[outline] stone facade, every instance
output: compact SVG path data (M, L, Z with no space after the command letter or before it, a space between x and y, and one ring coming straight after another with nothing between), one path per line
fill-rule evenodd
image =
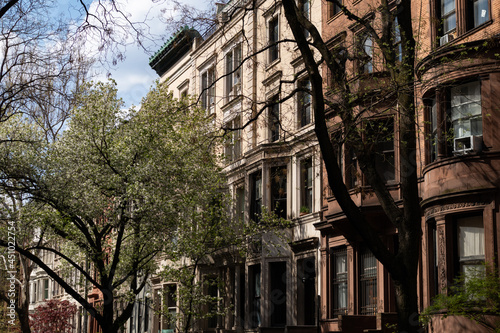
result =
M295 329L316 330L318 317L319 267L319 232L312 226L321 220L321 161L313 130L314 123L309 96L305 93L297 93L285 102L272 105L272 101L286 96L299 87L307 88L308 83L299 54L293 43L280 42L291 36L280 2L262 1L250 11L253 2L232 1L218 12L219 24L215 30L203 37L193 30L185 29L180 31L151 59L150 64L177 97L186 94L192 96L219 128L227 129L229 133L224 149L225 163L223 171L227 178L227 187L236 205L234 217L253 224L264 206L295 224L287 231L288 240L264 235L260 241L263 245L255 249L245 258L230 259L214 257L214 264L202 268L199 276L217 276L225 282L226 299L234 305L234 314L196 323L196 330L211 331L227 331L256 330L278 332ZM305 1L300 5L308 11L311 19L317 26L321 28L321 2ZM153 332L165 330L169 326L156 315L153 325ZM173 283L156 279L152 288L157 292ZM191 48L185 50L182 43L190 43Z

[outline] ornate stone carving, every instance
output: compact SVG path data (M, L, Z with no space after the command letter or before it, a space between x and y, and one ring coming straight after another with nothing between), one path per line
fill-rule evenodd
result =
M453 210L466 208L473 207L482 207L487 205L487 203L483 202L458 202L460 203L447 204L439 206L436 206L425 210L425 216L428 217L436 214L441 212Z
M439 274L438 272L439 286L440 290L444 291L446 289L447 285L446 262L446 247L445 232L444 227L438 228L438 266Z

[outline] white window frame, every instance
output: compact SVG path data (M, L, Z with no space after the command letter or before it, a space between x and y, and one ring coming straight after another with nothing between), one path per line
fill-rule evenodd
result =
M268 63L271 64L279 60L280 58L280 49L279 44L271 45L278 42L280 38L280 19L279 14L270 17L267 21L267 35L269 48L268 51ZM273 35L274 30L271 30L272 26L270 25L274 22L276 22L276 31Z
M200 72L200 81L201 103L201 107L207 110L207 114L210 115L215 113L215 86L216 74L214 64L206 67L207 68Z
M461 138L473 135L483 135L482 122L481 89L480 81L473 81L468 83L462 84L451 88L450 92L451 106L451 110L450 115L455 138ZM476 126L476 130L473 132L473 122ZM478 130L480 126L480 131Z
M226 101L228 102L234 98L241 95L242 91L242 43L237 43L226 53L224 59L225 75L225 91Z

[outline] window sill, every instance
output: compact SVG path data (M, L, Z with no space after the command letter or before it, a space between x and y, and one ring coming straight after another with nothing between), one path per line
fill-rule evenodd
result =
M243 97L242 95L237 95L239 96L234 96L229 99L226 96L224 99L226 102L221 108L222 111L225 112L237 104L242 101Z
M480 152L472 153L465 155L449 156L440 158L435 161L429 163L424 167L422 171L422 175L424 175L430 171L434 169L444 167L452 164L465 162L465 161L469 162L473 160L480 160L482 164L485 159L492 158L496 158L494 157L500 156L500 152L487 152L484 151Z
M304 224L319 220L320 215L319 212L313 212L311 213L307 213L303 215L302 215L296 216L295 221L300 224Z
M265 71L269 71L279 63L280 63L281 60L279 56L277 59L270 63L266 66Z
M467 31L461 35L459 35L455 32L457 35L453 40L443 45L438 45L434 47L433 51L437 51L443 49L445 49L450 46L453 46L460 43L460 42L481 30L485 28L493 23L493 19L489 19L491 20L485 22L478 26Z
M328 18L327 19L327 24L330 24L331 23L341 16L342 16L342 11L339 12Z

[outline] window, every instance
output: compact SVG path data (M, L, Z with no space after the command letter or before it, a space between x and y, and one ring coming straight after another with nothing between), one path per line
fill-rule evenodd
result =
M360 275L359 279L360 287L360 315L375 315L377 308L377 262L373 254L368 249L364 249L360 254Z
M369 121L367 127L366 131L365 144L372 146L371 151L375 151L375 166L378 173L385 182L395 180L394 131L394 121L392 117L388 117Z
M473 27L476 27L488 21L489 19L489 7L488 0L473 0L473 6L472 4L473 10Z
M236 189L236 210L235 217L240 221L244 221L245 209L245 189L244 187L240 187Z
M373 41L371 37L367 35L361 37L359 46L360 50L359 55L360 55L359 64L359 71L362 75L362 73L373 73Z
M240 130L241 124L240 119L241 118L237 117L226 124L226 128L230 130L227 137L225 145L225 153L226 161L230 163L235 161L241 157L241 128Z
M180 95L181 99L183 99L187 97L188 95L188 89L186 86L186 88L181 91L180 90Z
M309 158L302 161L301 166L301 183L300 192L301 190L300 197L300 213L312 213L313 185L313 175L312 160L313 159Z
M337 163L342 173L343 174L344 174L343 165L343 150L344 152L343 145L344 141L343 134L341 130L338 130L331 134L331 139L334 151L337 159Z
M333 1L330 1L326 4L328 4L328 19L329 19L341 12L341 8L338 4ZM342 4L344 2L341 0L338 2Z
M451 156L452 154L459 155L481 151L482 147L483 122L481 100L481 85L480 81L474 81L444 89L440 88L436 89L435 94L426 102L428 110L428 116L427 120L429 124L427 131L427 153L429 157L428 161L433 163L438 157Z
M359 185L359 181L358 176L359 176L358 169L358 162L356 154L353 148L351 147L346 149L346 174L345 179L348 189L352 189L358 186Z
M311 18L311 11L310 9L311 5L310 0L300 0L299 2L299 6L300 10L305 18L308 20L312 19ZM304 28L304 33L306 38L310 37L308 36L310 35L308 30Z
M149 324L150 320L149 309L151 305L150 304L150 299L147 297L145 297L144 305L144 331L147 332L149 331Z
M45 300L49 298L49 281L48 279L44 279L43 282L44 287L43 292L43 299Z
M164 313L162 323L162 332L169 333L174 333L176 326L176 319L177 309L176 305L177 293L176 295L177 289L175 284L169 284L164 286L163 293L163 301Z
M217 312L218 286L218 282L217 277L213 276L206 279L207 289L207 295L211 298L208 303L208 313L207 324L208 328L213 328L217 327Z
M270 280L269 297L271 304L271 309L270 315L271 323L271 327L285 327L286 323L287 305L287 279L286 262L271 262L269 264Z
M249 297L250 305L249 312L250 328L256 328L260 326L261 322L260 302L261 296L261 269L260 264L255 265L248 267L249 273Z
M331 298L332 302L331 319L339 315L343 315L347 314L348 304L348 294L347 283L348 279L347 256L347 249L343 247L331 249L330 260L331 282Z
M311 88L311 84L309 80L303 80L299 82L299 89L303 89L298 93L298 107L299 127L305 126L311 123L311 97L310 93Z
M434 162L437 158L437 153L438 137L437 133L438 129L437 118L437 107L436 98L431 99L431 103L428 107L428 137L429 161Z
M277 60L279 57L279 47L277 43L279 40L279 22L278 17L273 17L268 23L268 29L269 51L269 62L270 64Z
M270 102L271 103L276 103L269 106L269 114L268 118L269 126L269 141L272 142L278 141L280 138L280 110L278 101L278 97L273 97Z
M316 260L314 256L297 260L297 325L315 325L316 321L316 299L317 295L316 290Z
M401 62L403 54L401 38L401 33L400 28L397 17L395 17L393 24L393 42L395 53L395 58L396 62Z
M202 108L206 110L208 114L213 114L215 111L214 106L215 108L215 71L213 67L209 68L209 69L202 73L201 78L201 98Z
M262 176L260 171L250 174L251 194L250 213L250 218L255 222L259 222L262 211Z
M451 88L451 121L455 138L459 138L468 137L472 135L482 135L482 125L481 98L480 85L479 80Z
M37 290L37 282L36 280L33 284L32 282L33 289L33 293L31 299L31 303L35 303L37 300L37 295L38 297Z
M226 88L225 86L226 92L227 101L229 101L233 98L241 95L241 71L242 53L241 44L238 44L226 54L225 63L226 74L225 78Z
M287 217L287 170L286 166L280 166L271 168L271 209L278 217L286 219Z
M483 268L482 264L484 263L485 257L484 230L482 216L471 216L473 217L458 218L456 225L457 231L458 267L457 273L462 274L466 277L475 271Z
M455 0L441 0L440 9L442 25L442 30L443 34L446 34L456 29L456 19Z
M441 17L437 26L437 35L439 38L439 46L444 45L458 35L462 35L468 31L477 27L489 21L489 0L436 0L436 7L437 17Z
M161 328L160 324L161 304L161 295L162 293L160 289L156 289L153 293L153 317L152 324L153 332L158 332Z

